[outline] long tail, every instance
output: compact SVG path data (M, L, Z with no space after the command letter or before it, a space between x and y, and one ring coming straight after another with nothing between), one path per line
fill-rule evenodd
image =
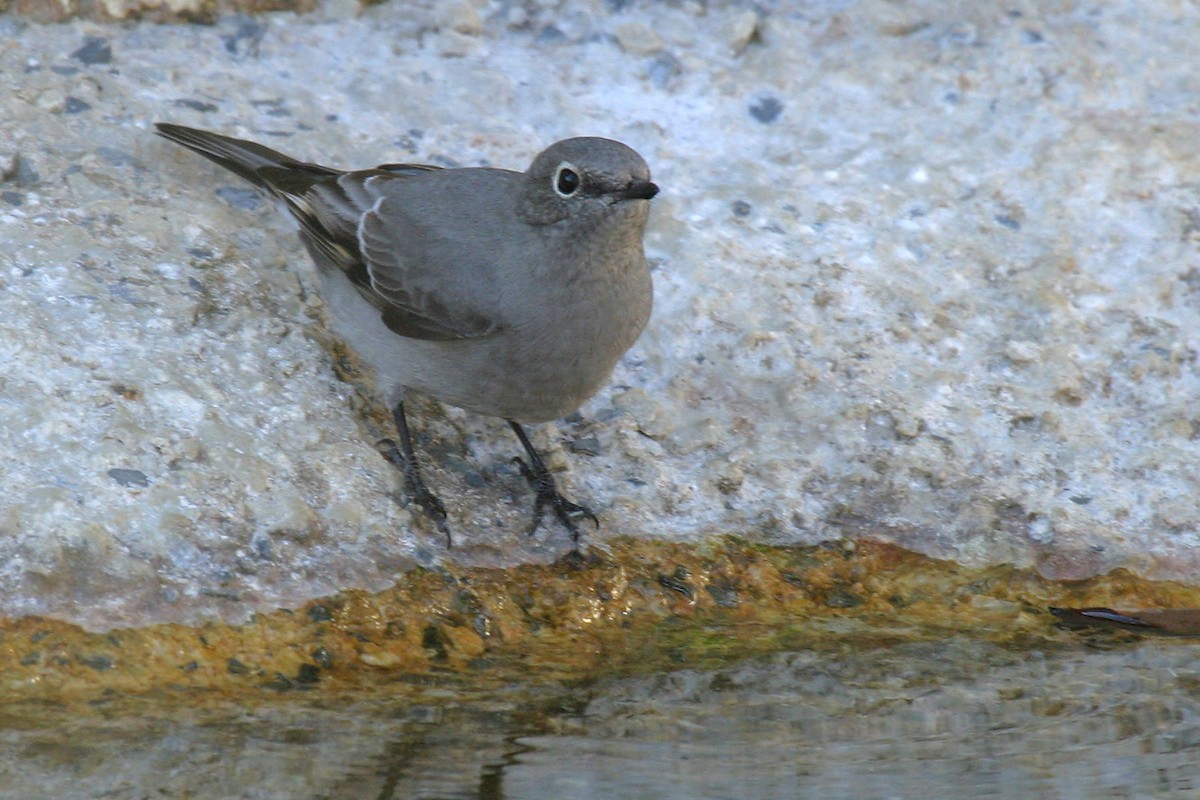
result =
M207 158L261 188L272 189L259 171L265 168L298 168L308 172L314 169L328 173L336 171L303 162L259 144L202 130L169 123L155 123L158 135L182 145Z

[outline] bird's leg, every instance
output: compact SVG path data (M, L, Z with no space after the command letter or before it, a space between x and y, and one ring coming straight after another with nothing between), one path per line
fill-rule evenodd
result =
M446 512L442 503L426 486L421 476L414 452L402 402L397 403L393 410L393 417L400 440L399 449L392 439L383 439L377 445L385 458L401 470L405 479L406 489L411 501L415 501L445 536L448 549L452 546L451 536L446 520Z
M532 525L528 533L532 534L540 524L544 510L548 506L553 510L556 516L569 531L576 546L579 541L579 533L575 519L582 518L591 519L598 529L599 525L596 515L588 508L570 501L558 491L555 480L534 448L521 425L511 420L507 420L520 441L528 457L528 462L518 457L514 460L519 466L522 475L534 490L536 495Z

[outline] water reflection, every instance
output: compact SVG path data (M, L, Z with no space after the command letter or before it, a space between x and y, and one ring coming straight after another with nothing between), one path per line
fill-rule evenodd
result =
M715 671L686 671L575 688L515 688L504 696L469 702L453 692L402 707L378 698L336 704L309 692L302 707L296 702L240 712L63 720L53 711L0 720L0 798L419 798L610 800L614 798L1060 798L1064 799L1200 797L1200 646L1152 641L1100 652L1081 645L1058 653L1018 652L964 639L859 652L784 654Z

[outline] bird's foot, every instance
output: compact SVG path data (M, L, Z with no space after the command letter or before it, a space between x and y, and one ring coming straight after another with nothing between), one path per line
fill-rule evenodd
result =
M535 493L535 500L532 524L528 532L531 536L540 526L545 510L549 507L571 535L576 551L578 547L580 535L576 521L580 519L590 519L598 530L599 524L597 516L587 507L570 501L558 491L555 480L543 464L535 461L532 467L523 459L517 457L512 460L517 464L521 473Z
M377 442L377 447L384 458L397 467L403 473L405 480L405 488L409 502L415 502L446 538L447 548L453 547L445 507L438 497L427 488L415 463L406 458L395 442L390 439L384 439Z

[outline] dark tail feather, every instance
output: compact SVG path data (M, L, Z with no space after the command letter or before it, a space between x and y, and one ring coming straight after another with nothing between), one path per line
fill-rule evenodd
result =
M155 123L158 135L182 145L207 158L261 188L269 188L259 171L267 167L312 167L288 156L256 143L206 131L168 123Z

